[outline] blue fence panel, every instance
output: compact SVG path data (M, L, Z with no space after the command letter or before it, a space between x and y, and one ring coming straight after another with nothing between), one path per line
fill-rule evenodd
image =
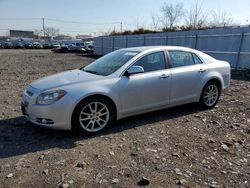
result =
M181 46L186 47L195 48L196 38L195 36L178 36L174 37L168 37L168 41L167 45L177 46Z
M141 46L169 45L170 45L194 48L209 54L217 59L219 59L227 61L231 64L232 68L239 69L250 69L250 27L239 27L237 28L219 28L203 30L184 31L176 32L160 33L156 33L137 35L115 36L109 36L99 37L95 38L94 42L94 53L97 55L104 55L108 53L121 48Z
M116 37L114 39L114 49L117 50L122 48L126 48L127 46L127 38L125 37L118 37L120 38Z
M240 69L250 69L250 53L246 54L241 54L239 58L239 63L237 68Z
M234 34L232 35L199 35L198 38L197 45L197 49L203 51L216 51L233 52L237 52L239 48L240 42L239 44L239 40L241 36L240 34Z
M243 36L242 45L241 52L250 52L250 34L248 34L250 33L246 34Z
M129 37L127 43L128 41L128 46L126 47L130 47L143 46L145 45L144 37L135 37L131 36L133 37Z
M95 37L95 41L94 45L95 43L94 47L94 51L96 55L103 55L102 50L103 50L102 43L103 38L101 37L97 37L96 39Z
M154 46L163 45L167 45L167 37L162 36L158 36L154 37L156 36L152 36L150 37L146 37L145 40L145 46Z
M103 40L103 55L104 55L113 51L114 51L113 45L114 39L113 41L113 37L104 37Z

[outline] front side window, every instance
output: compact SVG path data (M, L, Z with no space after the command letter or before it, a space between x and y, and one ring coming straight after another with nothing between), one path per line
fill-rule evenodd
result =
M116 51L106 55L98 59L94 62L87 66L81 69L81 70L94 74L106 76L111 74L118 70L120 68L125 64L139 53L140 52L131 51L127 51L124 50L120 51Z
M182 51L169 51L169 56L172 67L173 68L187 66L193 65L195 64L194 61L192 54L188 52Z
M134 64L134 65L143 67L144 68L144 72L149 72L153 71L162 70L166 68L165 60L165 56L164 52L158 52L154 53L147 55L143 57Z

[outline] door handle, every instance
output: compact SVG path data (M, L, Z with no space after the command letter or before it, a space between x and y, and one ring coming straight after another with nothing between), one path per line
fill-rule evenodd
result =
M205 69L201 69L197 72L203 73L207 71Z
M169 75L164 74L160 76L160 79L164 79L169 78Z

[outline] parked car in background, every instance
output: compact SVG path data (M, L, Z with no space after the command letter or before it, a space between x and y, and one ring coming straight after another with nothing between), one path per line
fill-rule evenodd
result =
M74 42L68 45L70 51L73 52L78 52L85 48L85 46L84 42Z
M23 93L22 104L22 112L32 123L45 127L59 129L80 131L89 134L96 134L106 129L116 120L139 114L194 102L199 102L201 106L207 109L213 108L218 102L221 92L229 87L231 75L230 65L228 62L217 60L206 54L190 48L167 46L157 46L153 47L140 47L121 49L111 53L82 68L57 74L32 82Z
M93 45L90 44L85 47L86 52L84 53L93 54L94 53L94 49Z
M5 49L9 49L13 48L13 43L9 41L5 41L7 42L4 42L4 47Z
M56 48L52 48L51 50L52 52L61 53L68 53L69 51L69 49L67 45L60 45L60 46Z
M2 42L0 42L0 49L3 48Z
M57 48L61 46L59 43L53 43L52 46L52 48Z
M24 48L24 44L22 42L18 42L14 44L14 48L19 49Z
M42 44L44 49L51 49L52 47L52 46L49 42L45 42L43 43Z
M26 42L24 45L25 48L28 49L33 49L33 44L30 42Z
M33 42L33 48L36 49L42 49L43 47L43 45L39 42Z

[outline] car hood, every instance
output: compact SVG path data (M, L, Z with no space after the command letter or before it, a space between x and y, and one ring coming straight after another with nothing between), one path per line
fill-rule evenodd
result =
M40 90L41 91L47 90L64 86L71 84L83 82L96 80L104 78L102 77L104 76L96 75L82 71L78 69L77 70L73 70L60 73L56 74L46 77L42 78L31 83L30 85L35 88Z

